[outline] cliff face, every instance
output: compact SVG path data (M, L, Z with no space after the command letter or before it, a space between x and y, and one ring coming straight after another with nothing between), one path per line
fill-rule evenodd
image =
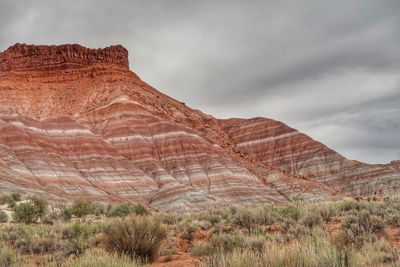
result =
M0 54L0 71L31 71L39 70L43 71L70 68L76 68L99 64L108 67L112 67L125 69L129 69L128 52L125 48L120 45L112 46L102 49L90 49L76 44L72 45L50 46L41 46L21 44L16 44Z
M169 210L189 210L242 203L248 204L287 201L294 195L302 194L305 199L314 201L343 196L342 191L352 194L370 195L373 189L384 195L398 190L399 169L395 163L389 166L372 166L346 160L334 151L282 124L266 119L221 121L195 110L159 92L142 81L129 68L127 52L121 45L102 49L88 49L78 45L46 46L16 45L0 54L0 191L7 191L19 189L65 199L84 197L104 201L121 201L140 202L158 209ZM371 189L361 192L357 183L367 184ZM347 174L339 176L337 172Z

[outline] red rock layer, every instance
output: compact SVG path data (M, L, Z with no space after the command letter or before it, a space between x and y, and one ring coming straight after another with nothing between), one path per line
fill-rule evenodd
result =
M322 144L280 122L269 119L260 118L246 120L238 119L222 120L225 129L235 143L240 152L250 155L259 162L277 167L286 173L293 175L299 175L314 179L340 191L349 193L353 195L368 196L380 195L382 196L400 193L400 169L395 167L396 163L384 165L371 165L346 159L341 155Z
M41 46L21 44L16 44L0 54L0 71L43 71L70 68L75 68L84 67L89 65L100 64L105 65L108 67L115 67L125 69L129 69L128 52L125 48L120 45L108 47L103 49L90 49L76 44L72 45L50 46Z

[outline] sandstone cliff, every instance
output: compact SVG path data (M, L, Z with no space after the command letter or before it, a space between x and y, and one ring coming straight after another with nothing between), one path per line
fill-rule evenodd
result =
M40 46L16 44L0 54L0 190L8 191L19 189L65 199L84 197L102 201L120 201L139 202L162 210L189 210L242 203L247 204L288 201L292 196L300 194L307 200L315 201L348 195L384 195L399 191L399 169L396 164L374 166L348 160L319 143L281 123L266 119L240 120L218 120L169 97L154 89L129 70L128 51L120 45L101 49L89 49L78 45Z

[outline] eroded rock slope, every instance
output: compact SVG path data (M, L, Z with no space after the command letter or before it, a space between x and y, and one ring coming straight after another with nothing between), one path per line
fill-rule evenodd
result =
M79 45L39 46L16 44L0 54L0 191L24 190L56 198L70 199L81 197L102 201L125 201L144 204L161 210L189 210L244 203L251 204L288 201L292 196L300 194L307 200L315 201L343 196L342 192L355 195L388 194L398 191L399 169L398 164L372 166L348 160L317 142L280 123L265 119L243 120L218 120L169 97L161 93L145 83L129 69L127 50L120 45L101 49L89 49Z

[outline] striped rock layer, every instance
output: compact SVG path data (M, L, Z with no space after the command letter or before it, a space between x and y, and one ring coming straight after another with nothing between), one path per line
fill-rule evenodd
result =
M87 198L98 201L142 203L156 209L167 210L191 210L236 204L252 204L289 201L294 195L301 194L306 200L315 201L344 196L342 192L355 195L388 194L398 190L399 164L373 166L347 160L321 144L281 123L265 119L243 120L218 120L169 97L146 84L135 74L129 70L128 53L121 45L102 49L89 49L78 45L38 46L16 44L0 54L0 192L20 190L60 199Z
M270 119L262 118L255 118L246 120L238 119L223 120L224 127L240 152L251 156L258 162L271 165L276 167L290 175L301 175L323 183L330 187L354 196L386 196L400 193L400 171L399 164L395 161L389 164L377 164L373 165L347 159L331 149L281 122Z

